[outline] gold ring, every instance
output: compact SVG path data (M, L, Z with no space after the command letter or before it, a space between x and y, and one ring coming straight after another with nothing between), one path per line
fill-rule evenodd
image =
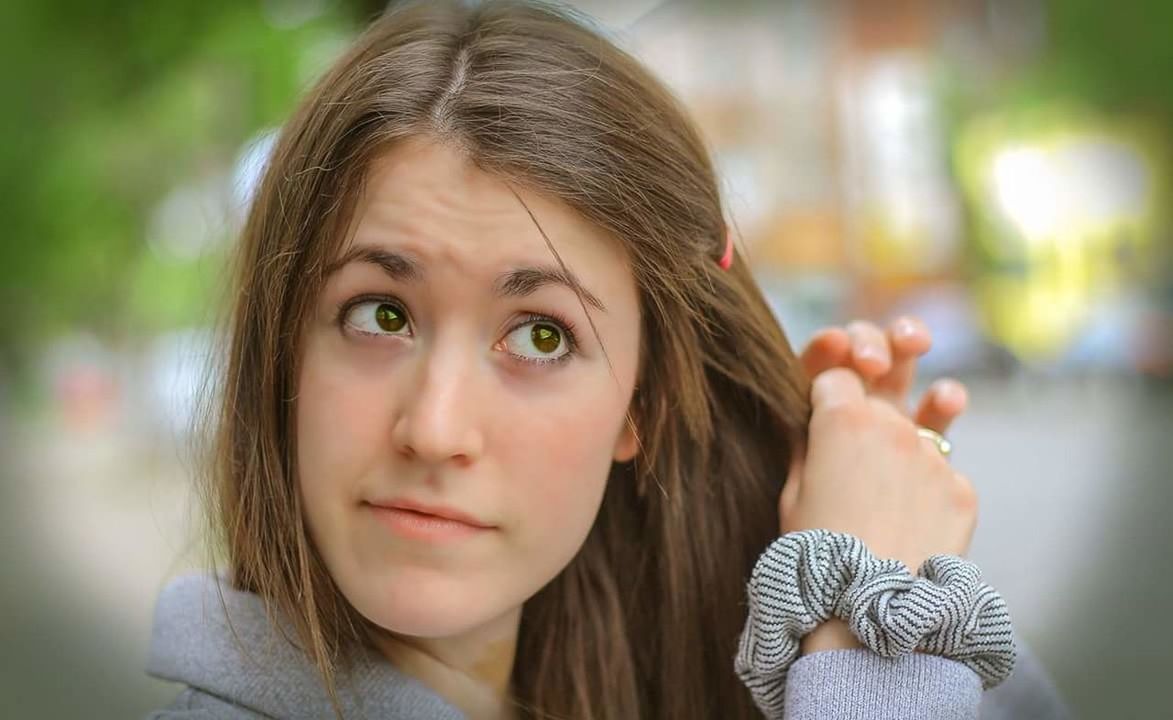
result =
M943 456L948 457L952 451L952 443L940 434L931 429L923 427L918 427L917 432L920 437L929 439L934 443L937 449Z

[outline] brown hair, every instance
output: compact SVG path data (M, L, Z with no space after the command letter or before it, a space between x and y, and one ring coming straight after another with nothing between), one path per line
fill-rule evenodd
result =
M745 589L754 561L779 531L778 501L792 452L808 421L807 380L742 257L727 272L718 267L727 234L722 203L708 151L680 105L648 71L570 10L535 2L491 1L472 7L456 2L409 4L379 17L310 92L282 131L250 210L234 269L235 301L226 318L228 348L215 407L206 487L210 516L233 586L259 594L271 610L285 614L321 672L331 698L364 621L340 594L308 536L296 487L294 419L300 332L350 224L371 162L398 139L425 135L458 148L482 170L562 201L620 240L632 262L643 318L640 376L630 411L642 445L634 462L613 465L599 517L575 560L524 606L512 683L513 696L529 718L697 719L759 717L732 666L745 615Z

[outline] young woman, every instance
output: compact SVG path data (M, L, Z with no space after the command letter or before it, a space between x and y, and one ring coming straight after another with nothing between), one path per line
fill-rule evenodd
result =
M189 685L159 717L651 718L977 717L1044 717L1062 712L1043 676L1019 644L1017 666L1006 607L963 558L977 518L974 490L946 461L941 433L964 404L964 389L954 383L928 395L913 419L901 412L917 355L927 349L927 331L910 320L885 332L868 324L826 331L797 359L732 242L710 158L682 109L640 65L567 12L534 3L416 3L380 18L318 83L281 133L243 235L207 484L224 572L175 580L159 600L149 673Z

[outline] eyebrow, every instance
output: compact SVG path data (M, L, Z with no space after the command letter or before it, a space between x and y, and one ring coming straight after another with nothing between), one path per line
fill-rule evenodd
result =
M527 297L545 285L561 285L574 291L588 303L604 313L608 311L601 300L587 289L572 271L555 266L523 266L508 270L497 277L494 283L494 294L499 297ZM331 276L348 264L358 262L377 266L392 280L409 283L421 281L425 276L424 268L418 261L406 255L374 246L360 244L353 246L342 256L327 267L326 277Z

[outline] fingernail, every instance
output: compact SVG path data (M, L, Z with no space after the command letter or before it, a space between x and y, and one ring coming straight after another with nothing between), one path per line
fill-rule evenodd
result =
M916 330L915 324L908 318L904 318L902 317L895 322L895 334L901 337L909 337L915 334Z
M874 346L865 346L859 349L857 356L858 359L872 362L884 366L889 362L889 359L881 349Z
M957 384L949 381L939 381L937 385L935 392L939 400L948 402L958 400L961 391Z

